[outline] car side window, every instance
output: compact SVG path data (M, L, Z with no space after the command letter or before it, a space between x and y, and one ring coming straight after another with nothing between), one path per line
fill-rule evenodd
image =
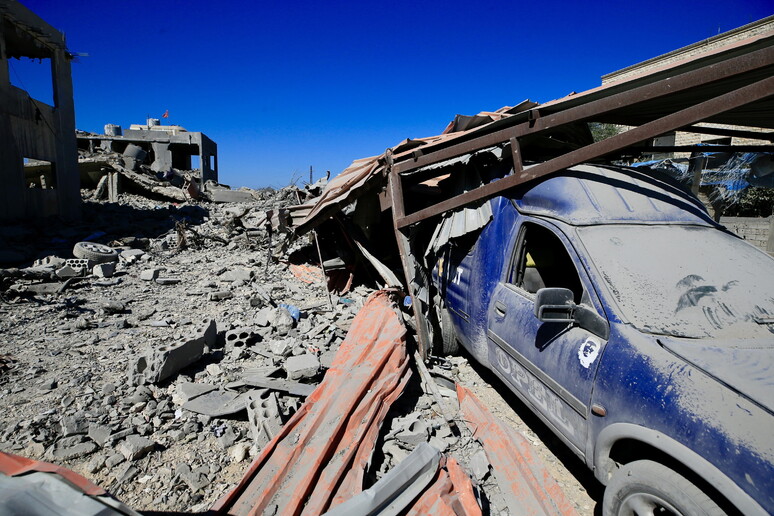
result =
M531 223L525 223L522 227L511 265L508 282L529 293L533 294L542 288L566 288L572 291L575 303L580 303L583 295L583 287L576 268L563 242L550 230L542 226Z

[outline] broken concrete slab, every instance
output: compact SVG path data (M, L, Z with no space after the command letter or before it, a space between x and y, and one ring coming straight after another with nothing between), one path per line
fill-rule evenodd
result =
M95 265L92 269L92 273L97 277L102 278L111 278L115 273L116 266L116 262L108 262L104 263Z
M236 413L245 410L245 400L251 395L255 396L254 391L241 394L229 391L213 391L197 397L183 404L182 408L196 413L206 415L212 417L219 417Z
M255 202L255 199L250 191L232 190L219 188L217 189L211 189L205 193L211 202L220 203Z
M198 361L203 355L205 348L211 348L215 343L217 332L215 320L208 320L193 339L174 345L147 349L144 354L132 361L129 366L128 375L132 383L136 385L147 383L159 383L169 378L180 370Z
M153 441L139 435L129 435L125 440L118 444L116 448L118 452L122 454L127 460L132 461L142 458L154 449L155 445Z
M205 383L199 383L185 382L177 385L175 394L172 401L179 404L183 404L195 398L213 391L217 389L217 386Z
M241 380L227 384L225 388L236 388L244 386L250 386L285 392L292 395L307 397L315 390L316 386L260 375L245 375Z
M80 435L70 437L66 437L57 442L50 451L51 456L57 460L68 460L84 456L93 452L97 449L97 445L92 442L85 442L85 437Z
M111 436L111 430L109 426L97 424L98 423L90 423L88 429L88 437L91 439L101 447L104 447L106 443L107 443Z
M236 282L240 281L244 283L249 283L253 276L253 271L250 269L239 267L227 271L220 275L218 279L222 281L229 282Z
M288 377L292 380L296 380L304 378L312 378L316 376L320 369L320 362L317 356L308 353L303 355L293 356L288 358L285 363L285 369L288 373Z
M146 269L142 271L140 275L140 279L144 281L153 281L158 277L160 273L160 269L154 268L150 269Z

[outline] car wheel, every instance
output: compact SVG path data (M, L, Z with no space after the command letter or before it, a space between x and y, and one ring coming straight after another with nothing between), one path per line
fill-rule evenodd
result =
M459 353L459 344L457 340L449 311L445 308L438 308L439 316L439 324L441 332L441 349L440 349L442 356L455 355Z
M603 516L662 515L686 515L722 516L726 514L713 500L687 479L670 469L656 462L645 460L640 460L623 465L613 476L605 489L603 503Z
M90 260L96 263L102 263L114 261L118 260L118 252L112 248L101 244L90 242L77 242L73 249L73 255L77 258Z

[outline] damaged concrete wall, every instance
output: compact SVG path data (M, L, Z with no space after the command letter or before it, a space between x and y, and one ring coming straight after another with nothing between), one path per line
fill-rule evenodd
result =
M0 220L7 221L30 217L58 215L65 219L77 219L80 214L80 200L70 59L63 35L16 1L0 0L0 102L0 146L4 150L0 155L0 176L3 186L0 190ZM50 59L54 99L54 106L32 99L29 93L9 83L9 58ZM44 188L28 188L24 176L24 158L51 161L53 184L46 184Z

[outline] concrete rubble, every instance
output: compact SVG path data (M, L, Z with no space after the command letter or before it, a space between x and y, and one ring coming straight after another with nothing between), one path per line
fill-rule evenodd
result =
M0 407L0 451L53 462L83 474L136 510L199 511L208 509L240 481L248 465L297 413L324 378L354 318L376 285L353 283L348 292L329 292L321 281L308 282L310 267L320 266L314 258L306 259L305 280L292 266L299 256L316 256L313 239L288 240L285 233L268 231L266 211L299 199L291 190L261 193L265 198L239 204L210 204L192 201L174 205L122 192L119 204L90 200L92 192L83 190L85 221L82 225L0 227L0 247L16 250L22 259L0 270ZM416 373L395 401L378 431L375 450L365 472L365 488L374 484L424 443L459 463L494 514L507 510L480 444L468 434L452 429ZM113 260L99 265L73 261L73 246L91 237L117 251ZM454 396L448 385L438 385L451 409L456 412Z

